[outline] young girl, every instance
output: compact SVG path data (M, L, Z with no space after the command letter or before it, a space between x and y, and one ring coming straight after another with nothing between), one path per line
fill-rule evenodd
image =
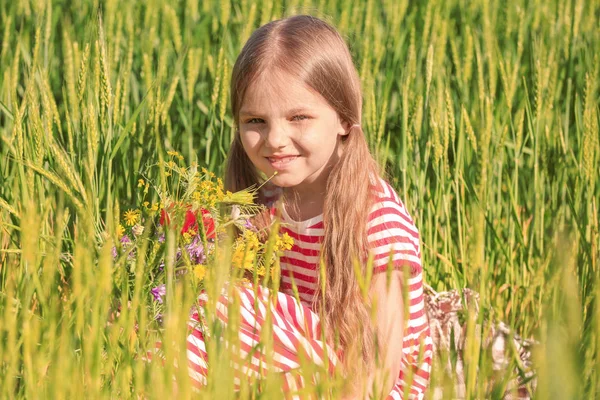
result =
M226 183L227 189L233 191L264 183L267 177L273 177L260 193L259 202L280 211L282 229L295 239L295 244L281 259L281 283L274 314L275 351L290 352L285 336L278 342L278 332L293 336L301 342L322 350L316 323L324 324L333 353L332 363L341 366L349 379L356 383L348 394L349 398L363 397L377 383L392 398L422 398L429 379L432 347L423 299L421 257L418 231L395 191L381 176L370 153L361 125L362 103L360 81L347 46L337 31L322 20L309 16L295 16L266 24L254 32L242 50L234 66L231 84L231 105L237 129L228 160ZM202 337L191 334L193 376L201 383L207 367ZM239 332L243 343L259 338L255 331L265 315L251 315L248 324L254 328ZM373 268L367 301L362 295L355 267L357 260L363 277L368 276L367 264ZM279 359L281 371L290 371L296 365L289 354ZM256 312L253 295L249 291L243 295L248 315ZM325 277L320 277L320 259L325 265ZM303 384L291 378L288 389ZM293 300L295 286L301 303ZM370 316L371 306L375 308L375 319ZM374 362L377 350L382 360ZM385 272L392 266L391 277Z

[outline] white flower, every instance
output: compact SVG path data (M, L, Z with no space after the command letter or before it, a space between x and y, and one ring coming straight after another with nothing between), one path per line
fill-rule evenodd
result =
M139 236L143 233L144 229L143 225L137 224L132 227L132 231L135 236Z

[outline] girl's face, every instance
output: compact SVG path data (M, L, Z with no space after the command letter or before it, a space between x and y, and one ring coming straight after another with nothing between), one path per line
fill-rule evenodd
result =
M295 77L288 74L265 74L248 87L239 114L239 126L241 141L246 153L256 168L270 177L277 172L271 181L278 186L290 189L301 196L318 196L324 194L328 174L341 155L341 137L347 134L348 124L340 120L338 113L329 105L323 97Z

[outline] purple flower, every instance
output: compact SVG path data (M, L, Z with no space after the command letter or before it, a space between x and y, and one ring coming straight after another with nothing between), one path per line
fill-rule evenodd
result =
M251 220L247 219L246 220L244 224L244 226L247 230L248 229L254 230L254 226L253 225L250 221Z
M121 247L124 249L124 248L129 247L132 243L131 239L126 235L124 235L120 240ZM112 246L111 253L114 261L118 256L118 252L116 246ZM134 258L135 256L135 247L128 252L128 259L130 260Z
M154 297L155 301L157 301L162 304L164 302L163 301L162 297L166 295L166 288L165 284L162 284L158 286L151 289L151 293Z
M205 262L206 258L203 245L201 241L197 235L193 241L189 244L185 246L188 253L193 264L201 264Z

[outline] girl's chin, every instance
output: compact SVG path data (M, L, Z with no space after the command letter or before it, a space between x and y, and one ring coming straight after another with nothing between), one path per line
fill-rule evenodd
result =
M287 188L295 186L299 183L294 180L289 178L284 175L280 175L278 172L278 175L273 176L271 180L272 183L278 187Z

